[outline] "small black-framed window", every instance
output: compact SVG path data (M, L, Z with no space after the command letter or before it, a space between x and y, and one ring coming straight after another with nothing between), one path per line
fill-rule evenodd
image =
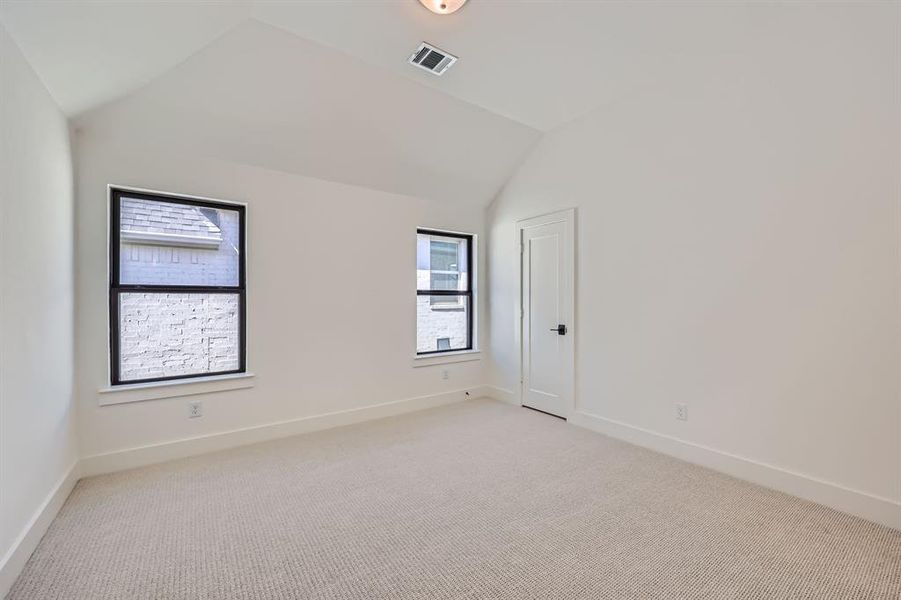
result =
M110 318L110 376L112 385L157 382L246 372L246 207L242 204L121 188L110 188L109 314Z
M421 228L417 230L417 355L425 355L468 350L473 350L473 314L475 309L473 299L473 235Z

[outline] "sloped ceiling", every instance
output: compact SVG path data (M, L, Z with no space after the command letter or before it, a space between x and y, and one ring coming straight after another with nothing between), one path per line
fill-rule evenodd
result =
M756 3L668 2L471 0L460 12L447 16L432 15L415 0L183 1L119 0L115 2L2 0L0 18L61 107L81 127L173 145L230 160L390 191L448 200L488 203L542 133L665 78L695 76L756 44L766 43L767 25L793 6ZM411 67L405 60L423 39L460 56L460 61L441 78Z
M113 143L129 138L150 146L290 172L392 192L449 201L487 204L540 135L536 130L276 28L251 19L240 24L174 68L131 95L77 117L76 125L93 136L102 136Z
M106 2L90 2L79 0L3 0L0 4L0 19L65 114L73 116L134 91L179 63L249 17L250 5L236 2L153 2L130 0Z
M682 0L471 0L453 15L437 16L422 8L417 0L375 1L315 1L307 2L255 2L252 12L256 18L352 55L542 131L549 131L658 78L685 70L699 70L725 55L741 51L766 22L780 14L778 7L743 3ZM404 61L423 39L461 58L442 78L409 67Z
M761 3L646 0L641 2L577 0L472 0L459 12L441 17L426 10L415 0L182 0L174 3L155 0L118 0L114 2L90 2L83 0L4 0L0 5L0 18L65 112L73 116L131 92L171 68L241 22L255 18L539 130L547 131L664 74L699 66L722 55L738 51L759 34L764 24L792 7ZM462 57L444 77L436 77L406 65L407 57L423 39Z

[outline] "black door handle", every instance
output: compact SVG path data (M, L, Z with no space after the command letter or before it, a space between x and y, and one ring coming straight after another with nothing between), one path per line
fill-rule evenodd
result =
M550 331L555 331L560 335L565 335L567 331L567 329L565 325L564 324L560 324L555 328L550 329Z

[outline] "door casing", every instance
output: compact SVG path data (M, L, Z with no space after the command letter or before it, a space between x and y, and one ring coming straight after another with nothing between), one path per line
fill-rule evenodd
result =
M574 207L525 219L516 221L515 254L517 265L517 285L514 310L515 325L514 329L518 360L518 383L516 387L516 403L523 406L523 372L524 364L523 315L523 231L528 228L554 223L563 222L566 234L566 240L563 248L564 254L564 268L567 274L564 286L566 292L565 297L570 299L565 307L567 315L567 335L573 336L571 358L561 374L566 410L565 418L570 419L578 409L575 394L575 366L577 338L575 294L576 290L576 254L575 227L576 211Z

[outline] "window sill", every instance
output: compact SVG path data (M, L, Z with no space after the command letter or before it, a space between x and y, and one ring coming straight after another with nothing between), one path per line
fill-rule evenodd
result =
M99 389L99 405L104 406L158 399L178 397L240 389L250 388L255 385L253 372L236 374L157 382L109 386Z
M449 351L444 353L420 356L416 356L412 362L412 366L415 368L454 363L477 361L481 360L480 350L463 350L461 351Z

